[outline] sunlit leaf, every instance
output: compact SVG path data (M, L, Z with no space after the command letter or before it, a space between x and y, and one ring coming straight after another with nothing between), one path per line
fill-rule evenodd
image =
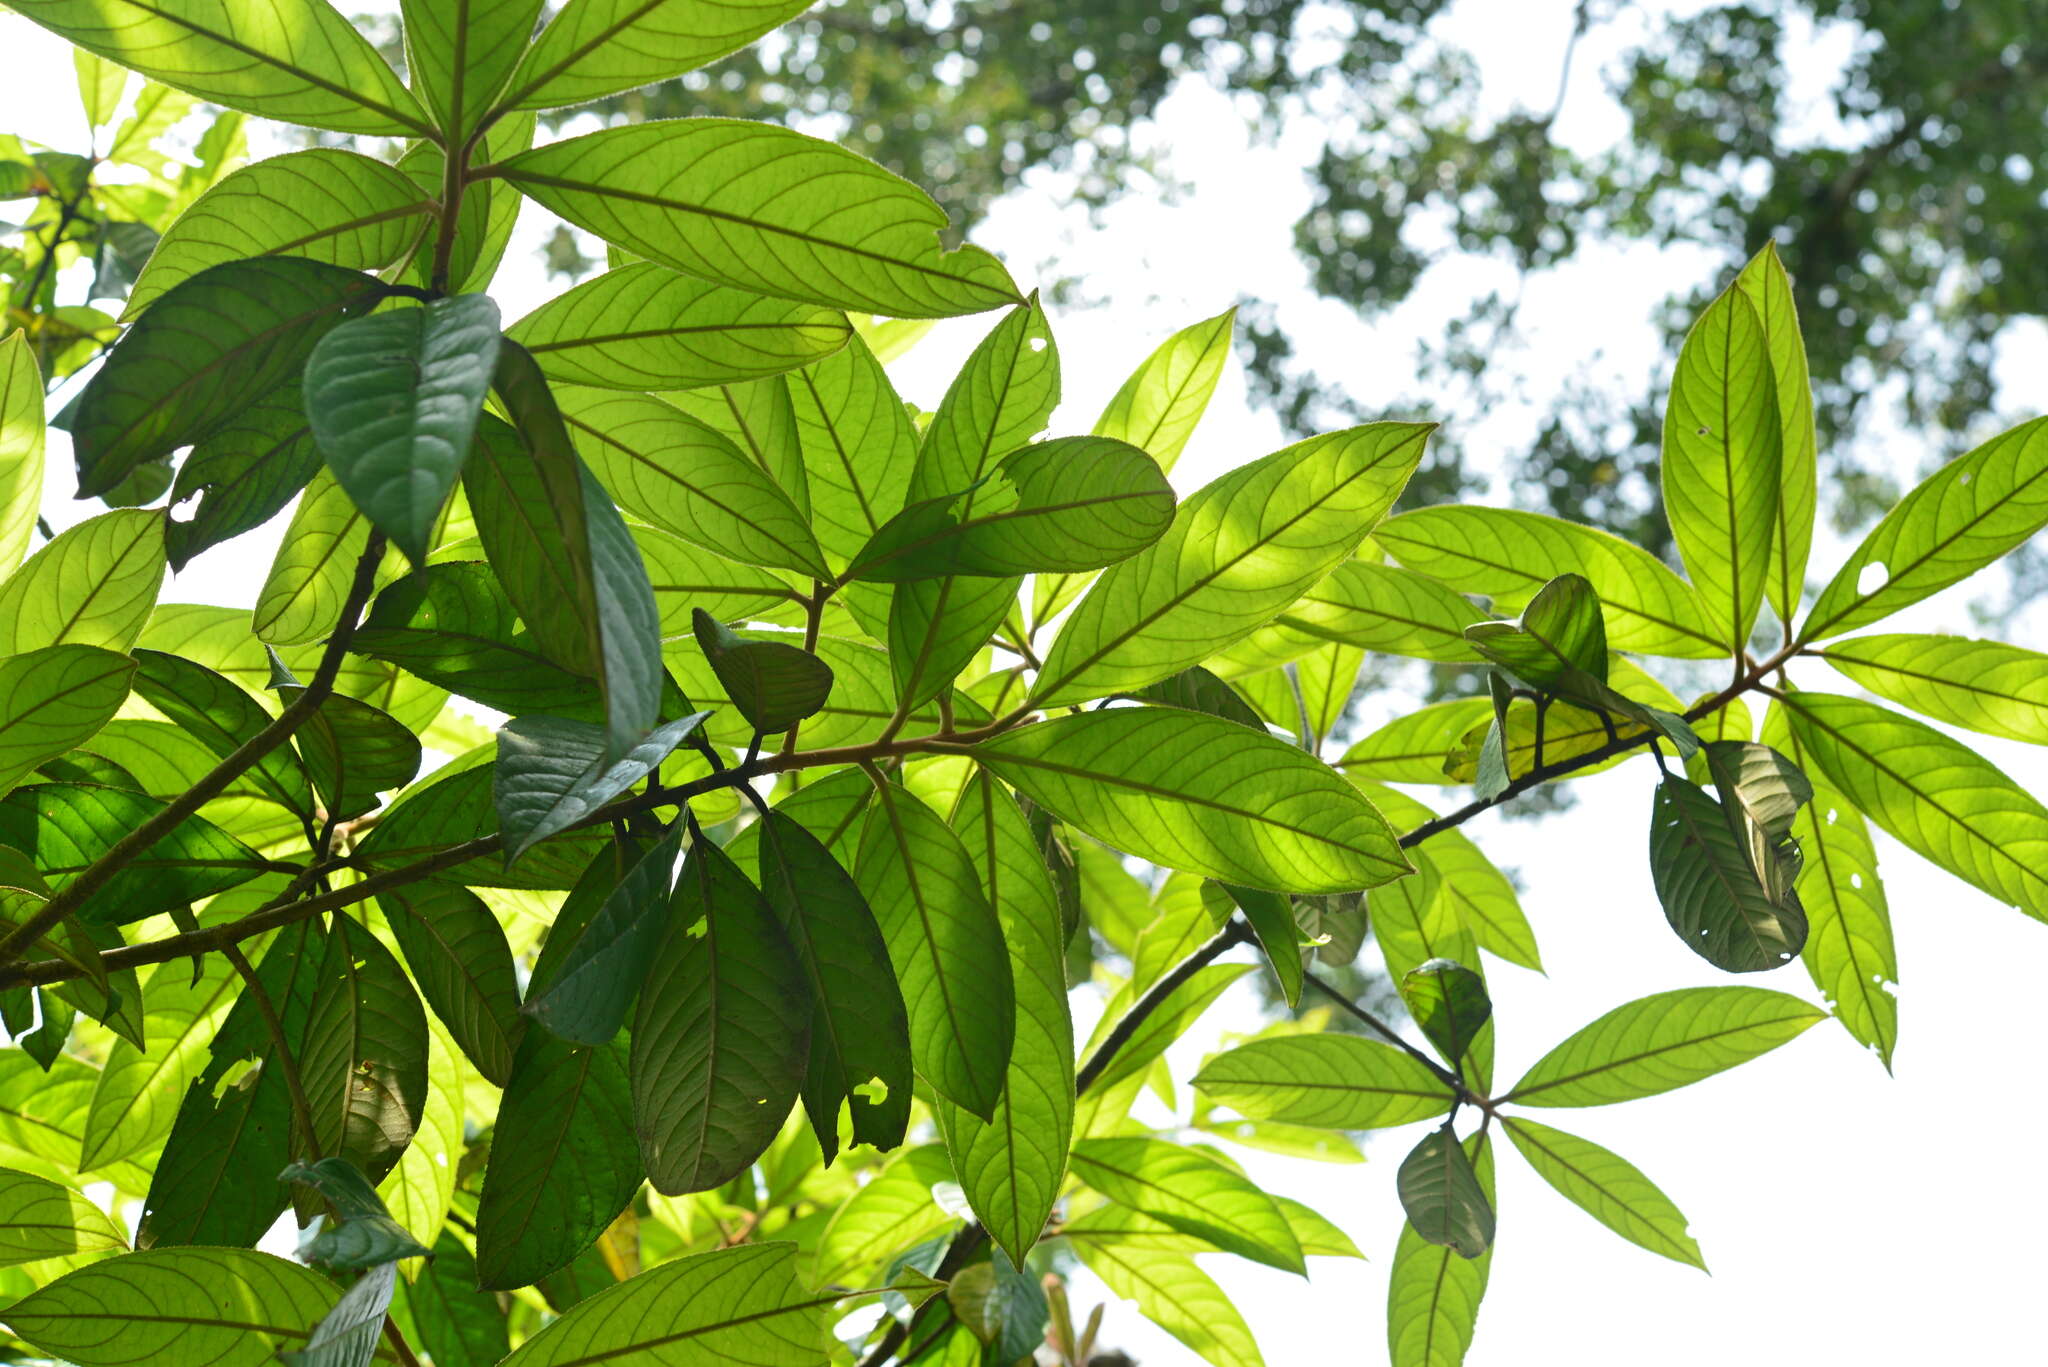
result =
M1864 636L1832 644L1816 652L1840 672L1874 693L1934 719L1996 736L2038 744L2048 744L2048 656L2001 642L1944 635L1901 634Z
M1495 1219L1491 1204L1465 1151L1448 1124L1425 1137L1404 1159L1397 1175L1397 1187L1410 1228L1426 1242L1448 1248L1467 1260L1487 1252L1493 1242Z
M1452 1099L1448 1086L1413 1056L1383 1043L1343 1034L1312 1034L1255 1040L1207 1060L1192 1084L1208 1098L1252 1119L1344 1129L1376 1128L1397 1125L1444 1113Z
M44 476L45 420L42 376L26 333L17 330L0 340L0 571L11 572L27 554L40 504Z
M0 1168L0 1265L12 1265L84 1252L126 1248L127 1241L112 1219L77 1191L28 1173Z
M0 654L17 654L59 644L90 645L125 652L137 639L160 591L165 569L164 513L123 509L92 517L56 535L0 584Z
M1626 1160L1584 1139L1517 1116L1505 1119L1504 1127L1518 1150L1550 1185L1624 1238L1662 1256L1707 1270L1697 1244L1687 1231L1687 1220L1653 1183Z
M1075 1147L1072 1160L1075 1176L1111 1199L1154 1216L1175 1228L1193 1233L1219 1248L1283 1270L1306 1274L1299 1244L1274 1200L1246 1177L1190 1149L1158 1139L1132 1138L1081 1140Z
M1817 497L1815 418L1808 364L1791 283L1773 242L1767 242L1738 276L1733 287L1750 299L1760 323L1775 389L1780 432L1779 490L1764 588L1767 599L1787 623L1791 622L1803 595L1805 574L1814 526Z
M0 659L0 793L38 767L90 740L126 701L136 662L114 652L83 645L61 645Z

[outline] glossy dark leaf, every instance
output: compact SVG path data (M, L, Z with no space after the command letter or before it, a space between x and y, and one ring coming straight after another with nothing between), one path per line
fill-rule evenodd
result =
M1492 1244L1495 1222L1493 1209L1464 1149L1448 1126L1432 1132L1403 1159L1397 1178L1397 1188L1411 1228L1427 1242L1449 1248L1468 1260L1482 1255Z
M507 1318L494 1293L479 1291L474 1256L452 1229L444 1229L434 1245L432 1258L411 1282L400 1281L391 1312L412 1346L430 1356L435 1367L492 1367L510 1351Z
M414 787L385 813L354 849L359 867L378 871L402 867L495 832L497 820L493 798L495 764L481 763L441 772ZM496 854L483 854L439 873L444 880L474 887L556 889L573 888L599 849L609 846L610 835L602 829L588 828L566 833L531 850L517 866L508 870Z
M693 613L693 629L697 642L733 703L759 733L776 734L821 710L834 686L834 672L817 656L787 643L743 639L700 609Z
M1675 774L1658 785L1651 838L1651 871L1667 918L1684 944L1716 966L1731 972L1757 972L1779 967L1798 955L1806 940L1807 918L1791 885L1797 870L1778 863L1782 857L1746 813L1726 806ZM1769 875L1752 863L1759 850Z
M265 523L284 509L320 468L321 457L305 414L300 387L292 381L255 402L199 441L179 465L171 499L174 512L166 527L166 548L171 569L182 570L197 554ZM183 510L195 498L197 506Z
M522 1010L563 1040L588 1046L607 1043L618 1033L662 935L682 830L679 824L626 868L542 989L537 983Z
M607 763L603 727L543 715L516 718L498 731L494 797L508 866L537 842L583 821L650 773L709 715L701 712L661 725L616 761Z
M378 902L423 997L464 1053L488 1081L503 1088L509 1078L515 1049L527 1025L521 1016L513 957L503 929L488 907L469 889L447 884L423 883L380 895Z
M1130 695L1144 701L1206 713L1230 720L1263 732L1266 726L1254 710L1229 684L1201 666L1193 666L1166 679L1148 686Z
M385 711L353 697L335 693L324 700L295 735L301 757L328 815L345 819L361 816L379 807L381 794L405 788L418 773L423 756L419 738ZM278 692L288 706L301 690L287 685Z

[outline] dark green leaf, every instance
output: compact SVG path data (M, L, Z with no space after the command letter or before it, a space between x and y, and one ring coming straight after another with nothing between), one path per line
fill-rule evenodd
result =
M383 710L346 695L334 694L323 700L296 734L299 751L328 815L346 819L364 815L379 806L380 794L403 789L418 773L422 758L421 744L412 732ZM298 696L298 688L288 685L278 691L287 705Z
M135 692L223 760L264 729L273 720L253 696L223 676L189 660L155 650L137 649L133 654L138 667L133 683ZM248 771L257 784L282 805L302 815L310 815L314 807L306 772L289 746L278 746L258 760Z
M333 919L298 1062L314 1123L316 1152L345 1158L377 1182L395 1165L418 1126L427 1091L428 1038L424 1011L402 967L377 938L344 914Z
M473 1255L452 1229L444 1229L435 1243L431 1259L411 1282L400 1282L391 1310L412 1345L425 1351L436 1367L492 1367L509 1352L508 1320L494 1293L479 1291Z
M280 1180L309 1185L326 1200L333 1218L315 1235L306 1241L300 1253L305 1260L332 1268L367 1268L429 1253L391 1216L382 1199L360 1169L344 1158L326 1157L311 1163L297 1162L285 1168Z
M1728 808L1682 777L1664 778L1656 794L1651 843L1651 869L1666 916L1683 943L1718 967L1730 972L1758 972L1780 967L1802 949L1808 932L1805 914L1791 886L1797 868L1786 870L1777 849L1744 811ZM1760 853L1763 866L1751 862Z
M380 1345L382 1328L397 1279L396 1264L384 1262L364 1272L314 1328L303 1350L278 1353L278 1359L289 1367L369 1367Z
M41 784L17 789L0 802L0 842L28 855L53 888L60 889L165 805L152 798L115 788L67 784ZM196 815L186 819L138 855L135 861L108 880L78 908L78 916L89 922L126 924L231 888L267 870L268 860Z
M1218 885L1245 915L1281 987L1283 999L1290 1008L1299 1004L1304 979L1303 946L1291 899L1280 894L1226 884Z
M776 734L821 710L831 693L834 673L819 657L790 644L742 639L700 609L693 613L693 629L699 645L732 702L760 734Z
M1230 685L1200 666L1193 666L1166 679L1148 686L1129 696L1145 701L1214 715L1263 732L1266 726L1258 715Z
M682 830L680 823L626 868L543 988L536 971L536 984L523 1009L564 1041L600 1046L618 1033L661 938Z
M1447 1126L1425 1137L1402 1162L1396 1184L1410 1227L1427 1242L1449 1248L1469 1260L1487 1251L1494 1237L1494 1213L1472 1165L1452 1130Z
M1483 979L1471 969L1450 960L1438 958L1427 961L1403 975L1398 988L1416 1023L1453 1066L1458 1066L1492 1013L1492 1004Z
M291 502L321 466L320 453L307 420L298 383L289 383L251 404L197 444L179 466L171 500L174 509L196 498L198 502L188 515L171 517L165 530L170 567L180 571L199 553L265 523Z
M583 821L657 768L709 714L698 712L657 728L616 762L606 764L604 730L599 726L542 715L517 718L498 730L494 798L508 866L535 843Z
M1465 627L1465 636L1484 657L1510 670L1534 689L1574 696L1573 675L1585 675L1603 685L1607 680L1608 656L1605 627L1599 599L1590 582L1579 574L1566 574L1548 582L1530 601L1518 623L1488 622Z
M503 929L488 907L469 889L446 884L424 883L379 895L379 905L424 998L468 1058L492 1085L505 1086L525 1023L518 1013L519 997L513 958Z
M358 866L374 871L401 867L495 832L497 821L493 800L494 764L481 763L437 773L423 784L417 784L386 813L355 848ZM609 836L602 830L588 828L565 833L532 849L516 868L507 870L499 857L483 854L440 873L445 880L475 887L558 889L574 886L598 850L609 845Z
M1476 1259L1464 1259L1448 1248L1428 1243L1404 1220L1400 1233L1389 1282L1387 1309L1388 1348L1392 1367L1456 1367L1465 1361L1490 1272L1491 1248ZM1482 1133L1465 1140L1466 1153L1489 1206L1494 1202L1494 1158L1487 1136Z

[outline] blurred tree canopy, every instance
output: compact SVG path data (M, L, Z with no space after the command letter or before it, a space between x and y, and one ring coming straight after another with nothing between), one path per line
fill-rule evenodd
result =
M1994 343L2048 296L2039 163L2048 124L2048 50L2038 0L1770 0L1652 16L1649 37L1601 73L1631 126L1602 156L1577 156L1552 136L1568 87L1551 107L1481 117L1477 63L1431 30L1458 0L892 0L825 4L766 43L705 71L596 106L608 121L704 114L773 118L833 135L935 190L959 229L1038 167L1067 174L1089 205L1156 188L1130 135L1182 78L1214 81L1266 132L1305 117L1324 131L1310 209L1294 229L1315 290L1370 317L1401 303L1430 269L1475 254L1539 272L1602 240L1704 245L1732 270L1775 229L1796 277L1803 316L1828 320L1810 329L1824 464L1846 523L1869 520L1893 490L1856 455L1876 395L1897 395L1905 423L1924 434L1930 459L1956 454L1992 419ZM1654 481L1666 356L1643 356L1632 374L1575 381L1551 402L1526 451L1506 453L1519 496L1530 505L1601 523L1652 547L1667 541ZM1415 417L1455 411L1466 426L1501 398L1506 377L1487 373L1487 357L1513 339L1518 300L1489 292L1420 354L1402 410ZM1366 410L1366 401L1301 365L1269 302L1248 299L1240 339L1256 390L1299 432ZM1787 98L1810 23L1856 25L1853 48L1830 92L1834 120L1818 129ZM1471 481L1455 456L1410 490L1411 502L1446 498ZM1680 325L1721 281L1704 277L1667 301L1668 342L1675 353ZM1622 0L1582 0L1569 15L1574 41L1615 20ZM566 237L551 256L569 274L589 267Z

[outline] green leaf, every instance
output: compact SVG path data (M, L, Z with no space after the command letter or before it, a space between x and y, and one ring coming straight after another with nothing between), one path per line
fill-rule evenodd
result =
M702 1361L744 1362L762 1367L824 1367L823 1314L832 1298L807 1293L797 1280L795 1245L770 1242L678 1258L589 1297L527 1340L500 1367L571 1367L600 1361L657 1362L681 1352Z
M325 1199L334 1217L305 1243L301 1256L307 1261L331 1268L363 1268L429 1254L429 1250L417 1242L393 1217L363 1172L345 1158L325 1157L310 1163L296 1161L283 1171L282 1180L307 1185Z
M1208 658L1268 622L1353 552L1401 491L1421 456L1429 424L1376 423L1310 439L1225 474L1183 502L1161 540L1105 572L1075 609L1052 646L1032 692L1034 704L1053 705L1143 687Z
M378 270L391 264L426 231L433 204L402 172L374 158L339 148L317 147L266 159L225 175L181 213L161 237L129 293L122 320L131 322L167 291L210 268L238 260L275 255L298 257L356 270Z
M980 874L957 835L926 804L895 784L883 784L864 823L855 874L887 944L908 1010L912 1057L917 1073L943 1098L990 1121L1002 1096L1017 1026L1014 987L999 920L983 893Z
M1147 452L1164 472L1172 470L1212 396L1230 354L1235 308L1177 332L1160 345L1120 387L1094 425L1093 434L1127 442Z
M1461 1257L1451 1248L1428 1243L1404 1220L1400 1233L1389 1282L1387 1310L1388 1346L1392 1367L1455 1367L1464 1362L1490 1272L1491 1247L1474 1260ZM1463 1145L1488 1207L1494 1204L1494 1160L1487 1137L1482 1133L1468 1138Z
M1390 827L1353 786L1293 746L1229 721L1177 709L1127 708L1084 713L1017 729L976 745L975 757L1067 823L1115 847L1170 867L1245 886L1283 892L1341 892L1384 883L1410 867Z
M1780 430L1780 476L1764 592L1781 617L1789 624L1803 596L1805 572L1813 533L1817 495L1815 417L1806 350L1801 336L1791 282L1773 244L1768 241L1737 277L1733 288L1749 299L1760 323L1774 386Z
M258 639L274 646L304 645L319 641L332 631L352 583L356 564L367 549L370 526L329 470L321 468L312 478L300 500L257 597L250 624Z
M315 1125L315 1152L338 1156L359 1168L375 1183L394 1166L419 1124L428 1086L428 1045L425 1015L404 969L376 937L345 914L333 918L298 1063Z
M360 817L380 806L380 794L402 790L419 772L423 747L411 731L386 712L354 698L336 693L325 699L296 734L299 749L309 775L327 813L343 818ZM279 691L287 705L298 697L298 689L288 686Z
M399 1161L378 1186L377 1193L400 1226L422 1243L434 1238L445 1223L454 1201L459 1168L465 1155L465 1098L476 1076L439 1020L428 1016L428 1091L417 1129ZM417 1264L407 1272L417 1276Z
M379 895L379 905L424 999L480 1073L495 1086L504 1087L511 1074L515 1050L526 1026L518 1014L518 990L512 954L503 929L488 907L469 889L443 884L423 883Z
M1507 669L1532 688L1593 703L1600 699L1592 687L1607 683L1608 651L1599 598L1586 578L1569 573L1549 582L1531 599L1518 623L1486 622L1465 628L1465 637L1483 657Z
M841 1102L850 1100L854 1141L886 1150L901 1144L910 1111L912 1055L906 1010L885 939L857 885L815 835L778 806L759 825L761 885L801 963L811 999L812 1027L802 1095L826 1164L838 1151L838 1118ZM880 1097L860 1085L872 1080L882 1083Z
M1699 593L1648 551L1593 528L1534 513L1461 505L1414 509L1391 518L1374 530L1373 537L1397 562L1459 592L1489 596L1498 611L1514 611L1557 576L1574 572L1588 579L1603 604L1609 643L1613 649L1689 658L1713 658L1727 653Z
M116 510L83 521L58 534L0 584L0 654L18 654L60 644L95 646L125 652L137 639L161 589L165 564L165 515L160 511Z
M1489 1250L1495 1234L1494 1212L1474 1168L1449 1124L1425 1137L1404 1159L1397 1175L1397 1187L1410 1228L1426 1242L1444 1247L1469 1260Z
M462 194L444 280L435 280L436 253L424 239L399 262L399 283L430 292L476 293L487 289L504 257L523 199L512 186L489 181L471 182ZM474 146L469 159L472 167L531 147L536 124L531 114L505 116L483 133L482 141ZM446 183L445 161L440 144L423 140L412 143L396 164L422 195L439 203Z
M1149 685L1131 695L1139 700L1214 715L1263 732L1265 727L1261 718L1231 686L1203 667L1194 666L1157 683Z
M738 50L804 10L803 0L742 0L711 10L677 0L571 0L529 46L500 107L543 108L586 103L602 96L666 80Z
M1341 564L1278 617L1219 655L1213 663L1220 675L1232 679L1285 664L1327 644L1341 644L1375 652L1442 661L1467 662L1479 659L1464 630L1486 618L1466 597L1415 571L1353 559Z
M1282 1270L1306 1275L1300 1247L1286 1219L1272 1198L1247 1178L1189 1148L1150 1138L1083 1139L1075 1145L1072 1160L1075 1176L1114 1201L1155 1216L1172 1227L1195 1235L1224 1250Z
M67 784L40 784L17 789L0 802L0 842L28 854L52 887L59 890L165 805L144 795L109 787ZM264 872L269 864L252 850L196 815L172 828L84 901L76 913L86 922L126 924L231 888Z
M819 1286L855 1286L876 1284L859 1278L862 1272L878 1272L888 1254L943 1231L958 1219L935 1199L934 1186L954 1179L942 1147L933 1143L898 1151L836 1211L819 1238L810 1281Z
M110 123L121 102L129 79L129 72L83 49L76 49L73 54L80 97L89 126L96 130Z
M1394 1047L1351 1035L1317 1034L1259 1039L1209 1058L1192 1083L1209 1100L1228 1106L1249 1119L1342 1129L1361 1129L1394 1126L1441 1114L1452 1104L1450 1088L1418 1060Z
M789 376L789 390L813 525L826 553L835 565L849 561L905 502L918 450L918 436L905 406L882 367L864 341L856 336L840 351Z
M1065 935L1057 898L1027 819L1008 792L983 772L968 781L951 822L972 859L985 896L1001 921L1016 999L1016 1025L1008 1069L993 1117L986 1123L963 1108L941 1102L934 1111L953 1167L974 1213L1014 1263L1021 1265L1052 1212L1066 1169L1074 1117L1074 1038L1064 965Z
M203 1072L212 1036L244 989L240 976L224 958L209 955L196 978L181 962L154 970L141 994L143 1005L143 1048L123 1038L110 1047L94 1088L77 1163L79 1173L92 1172L127 1158L148 1158L157 1144L168 1136L190 1083Z
M924 192L858 155L820 139L767 124L704 118L615 127L554 143L499 163L491 170L566 220L633 252L682 272L770 296L902 317L950 317L1020 302L1017 289L996 257L975 246L943 251L937 233L947 225L944 212ZM793 185L832 185L831 195L788 193Z
M1796 886L1809 917L1810 933L1802 956L1812 979L1852 1037L1876 1051L1888 1070L1898 1034L1897 961L1890 915L1869 830L1861 812L1825 783L1814 783L1813 799L1801 809L1791 830L1807 856ZM1775 703L1767 714L1762 732L1767 742L1781 747L1802 767L1809 766L1808 754L1789 724L1785 707Z
M1214 888L1226 894L1245 915L1280 985L1283 999L1291 1009L1299 1005L1304 976L1302 936L1291 899L1278 894L1217 883Z
M401 6L409 77L423 104L433 115L448 145L459 146L478 129L498 94L529 49L544 0L455 0L451 3L435 3L431 0L404 0Z
M727 437L783 490L807 520L810 515L809 481L805 470L788 380L779 375L758 380L666 393L663 399Z
M499 351L498 308L486 295L456 295L418 307L389 310L346 322L326 333L307 360L304 384L306 412L327 464L357 507L418 566L425 562L436 523L466 461Z
M136 649L135 692L191 736L198 739L221 760L228 757L270 725L272 718L255 698L227 678L188 659L154 650ZM254 782L283 806L309 817L313 810L312 792L305 771L289 746L278 746L247 770Z
M1732 986L1683 989L1647 996L1613 1010L1565 1040L1542 1058L1502 1099L1537 1106L1600 1106L1657 1094L1689 1084L1772 1050L1824 1019L1824 1013L1797 998L1764 989Z
M1865 816L1910 849L2003 902L2039 919L2048 919L2048 808L1988 761L1935 728L1855 698L1798 692L1784 694L1782 703L1799 747L1833 786Z
M610 390L686 390L775 375L814 362L844 346L853 332L843 314L829 308L780 300L679 274L661 265L641 262L606 272L548 301L507 330L507 336L529 348L551 379Z
M1427 858L1438 875L1438 893L1481 947L1500 958L1540 972L1542 968L1534 934L1519 903L1514 883L1460 830L1444 830L1428 838ZM1405 794L1370 783L1360 783L1361 790L1398 827L1411 830L1436 818L1437 813Z
M707 714L699 712L661 726L614 764L605 763L603 728L540 714L514 719L498 731L494 798L508 866L535 843L583 821L653 771L691 734Z
M444 769L406 793L354 849L358 868L380 871L403 867L457 844L495 833L497 823L493 800L494 764L476 761L471 767ZM484 854L440 873L441 878L473 887L560 889L576 886L600 850L611 848L611 832L587 828L566 833L531 850L514 869L506 870L501 859Z
M302 1346L312 1326L340 1299L340 1290L320 1274L266 1253L230 1248L179 1248L125 1254L80 1267L7 1309L8 1323L18 1337L42 1351L83 1367L127 1367L140 1361L167 1367L267 1367L279 1352Z
M731 701L759 734L779 733L821 710L831 693L835 679L831 667L814 654L788 643L742 639L700 608L692 615L695 638Z
M0 793L46 762L66 754L90 740L126 701L136 662L114 652L83 645L59 645L0 659Z
M197 499L196 507L185 509L166 526L166 544L171 569L182 570L198 553L264 524L291 502L321 468L321 457L308 425L298 384L288 384L252 404L196 445L179 466L170 501L174 508Z
M586 1045L606 1044L617 1034L660 940L682 833L680 823L625 868L553 974L545 975L545 988L537 980L522 1010L567 1042ZM611 866L609 854L601 854L593 873Z
M254 401L295 378L320 339L345 318L372 305L383 290L374 277L306 258L274 256L217 265L181 282L163 294L110 352L79 398L71 429L81 497L105 493L142 465L209 436Z
M630 1059L635 1125L648 1178L657 1191L672 1195L717 1188L747 1170L775 1138L800 1091L811 1028L811 1006L801 965L765 899L732 860L707 838L693 841L670 904L668 928L641 990Z
M0 1167L0 1267L83 1253L128 1247L125 1238L113 1220L76 1190L27 1173Z
M452 1229L444 1229L435 1243L432 1257L412 1282L400 1281L390 1313L400 1322L410 1344L427 1352L436 1367L494 1367L510 1350L507 1320L495 1294L478 1290L474 1256Z
M1215 1367L1263 1367L1263 1360L1247 1325L1222 1289L1185 1253L1159 1250L1116 1232L1117 1223L1126 1217L1112 1208L1085 1215L1065 1226L1074 1253L1108 1288L1117 1299L1134 1301L1141 1313Z
M1868 534L1820 595L1797 634L1802 643L1825 639L1873 622L1962 580L2029 540L2048 522L2048 417L2013 427L1939 469L1906 495Z
M1792 880L1776 868L1778 852L1742 811L1729 808L1685 779L1672 774L1658 784L1651 836L1651 870L1665 915L1683 944L1711 963L1727 972L1759 972L1781 967L1803 948L1808 930L1805 914L1790 886Z
M45 453L45 419L42 375L27 335L19 330L0 340L0 571L12 572L28 552L42 495Z
M588 668L597 679L606 704L607 756L618 759L655 724L660 706L661 680L658 616L643 562L612 500L577 457L560 414L531 356L510 342L501 346L495 384L525 443L524 460L486 432L467 468L486 477L471 492L471 506L494 565L505 576L509 566L523 567L505 586L531 630L570 666Z
M1511 1140L1540 1176L1561 1194L1629 1241L1667 1258L1707 1270L1696 1241L1688 1234L1686 1218L1649 1179L1624 1159L1582 1138L1518 1117L1508 1117L1503 1124Z
M1492 1014L1492 1004L1483 979L1471 969L1448 959L1435 957L1406 972L1399 981L1399 991L1417 1025L1452 1065L1457 1067Z
M366 39L333 8L316 0L282 0L258 21L230 16L208 0L22 0L15 11L83 48L165 84L230 108L337 132L387 136L416 136L431 129L415 100Z
M1769 337L1752 295L1737 286L1723 291L1698 318L1687 336L1676 365L1664 420L1661 477L1665 508L1679 552L1722 640L1737 652L1747 644L1771 565L1771 547L1778 520L1783 440Z
M1367 778L1384 782L1446 784L1460 781L1446 773L1446 763L1472 729L1490 724L1493 706L1488 698L1475 696L1427 705L1382 726L1355 743L1335 764L1354 780Z
M384 1263L362 1274L314 1328L304 1349L280 1353L277 1358L289 1367L368 1367L380 1345L382 1328L397 1281L395 1264Z
M2048 656L1999 642L1944 635L1897 634L1856 637L1815 651L1835 669L1878 695L1934 719L1991 735L2038 744L2048 744Z

